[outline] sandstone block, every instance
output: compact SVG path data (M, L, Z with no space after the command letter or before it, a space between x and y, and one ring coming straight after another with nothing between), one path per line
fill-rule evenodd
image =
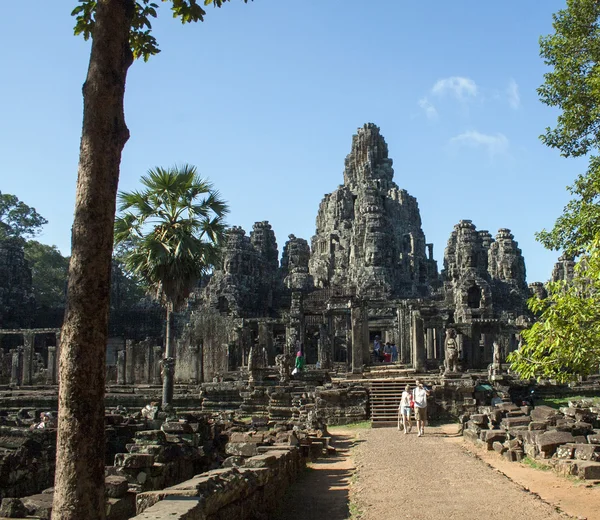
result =
M105 492L108 497L113 498L120 498L124 496L127 492L128 488L128 483L126 477L116 476L109 476L105 478Z
M508 429L522 427L526 428L531 421L531 417L527 416L523 416L519 417L507 417L501 420L501 424L504 428L508 430Z
M166 444L166 437L165 433L161 430L147 430L145 431L139 431L135 433L135 439L137 444L145 444L162 445Z
M190 434L194 433L192 427L189 423L185 422L175 421L170 422L165 422L161 427L162 431L168 434L176 434L174 435L183 434Z
M590 480L596 480L600 479L600 462L586 461L578 461L575 463L577 470L577 476L583 479Z
M550 458L555 452L558 446L574 441L573 435L569 432L552 431L548 431L539 435L537 439L537 444L538 448L545 458Z
M134 469L147 468L151 467L154 463L154 456L149 454L131 453L127 454L115 454L115 466L130 469Z
M250 457L254 456L258 454L258 444L253 442L240 442L238 443L228 442L225 448L225 452L229 455L233 455L245 457Z

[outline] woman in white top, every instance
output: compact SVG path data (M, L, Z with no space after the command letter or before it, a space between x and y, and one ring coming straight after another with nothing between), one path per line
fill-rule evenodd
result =
M411 394L409 385L406 385L404 392L402 394L400 404L398 410L399 413L398 418L398 430L400 430L400 422L401 418L404 431L404 435L410 432L412 428L411 419L411 410L410 403L412 395Z

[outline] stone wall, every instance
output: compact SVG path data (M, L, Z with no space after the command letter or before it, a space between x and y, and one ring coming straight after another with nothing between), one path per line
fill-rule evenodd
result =
M246 459L243 467L224 468L210 471L196 476L192 479L160 491L138 494L136 503L138 515L134 518L140 520L148 520L164 516L174 520L197 520L227 518L241 520L257 518L269 518L275 511L285 491L304 467L305 460L302 456L299 448L281 446Z

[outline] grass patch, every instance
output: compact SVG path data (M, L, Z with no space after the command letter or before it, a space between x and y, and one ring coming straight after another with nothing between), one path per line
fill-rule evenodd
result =
M534 469L544 471L549 471L553 468L550 465L543 463L529 457L525 457L521 462L526 465Z
M344 425L338 425L328 426L327 428L328 430L343 429L370 429L371 427L371 422L369 421L362 421L360 422L352 423Z
M536 400L536 406L545 405L557 409L561 407L568 407L569 401L588 400L593 401L595 407L596 406L600 405L600 398L596 397L585 396L579 395L573 396L565 396L553 398L547 398Z
M349 504L349 506L350 520L359 520L362 516L362 512L359 506L355 503L351 501Z

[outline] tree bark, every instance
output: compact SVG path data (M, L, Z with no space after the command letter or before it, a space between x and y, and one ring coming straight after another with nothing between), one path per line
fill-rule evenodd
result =
M129 44L129 36L134 7L133 0L99 0L96 9L89 68L83 90L84 110L74 220L72 231L72 250L69 271L67 305L61 338L59 381L59 409L55 487L53 517L62 520L101 520L105 518L104 473L105 440L104 429L105 355L108 331L109 298L114 219L121 153L129 135L125 122L123 104L127 71L133 59Z
M172 325L173 316L171 303L167 303L166 318L165 347L165 353L163 361L163 393L162 402L163 408L172 404L174 389L174 348L172 334L173 329Z

